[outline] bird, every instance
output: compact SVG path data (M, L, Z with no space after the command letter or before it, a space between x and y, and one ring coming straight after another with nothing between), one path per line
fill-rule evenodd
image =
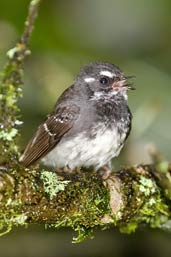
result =
M135 89L129 81L135 76L125 76L122 70L117 66L107 62L98 61L90 64L83 67L75 78L74 83L63 92L57 101L52 111L37 129L31 140L29 142L19 160L26 168L40 160L44 165L57 169L68 167L71 171L78 167L83 167L87 168L92 167L97 170L110 163L113 158L118 156L131 130L132 115L128 105L128 91Z

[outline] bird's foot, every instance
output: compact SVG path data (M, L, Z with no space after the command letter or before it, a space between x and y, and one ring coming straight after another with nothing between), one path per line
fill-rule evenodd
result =
M111 165L104 165L104 166L100 168L100 175L101 175L103 180L104 180L108 179L112 171L111 167L109 166Z

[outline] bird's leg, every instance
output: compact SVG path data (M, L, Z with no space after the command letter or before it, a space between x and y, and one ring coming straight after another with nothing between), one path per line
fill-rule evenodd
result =
M67 167L66 165L63 169L63 172L68 173L72 173L73 170L67 165Z
M64 166L66 167L56 168L55 172L56 171L58 174L62 173L60 174L64 173L68 173L68 174L72 172L72 170L68 167L70 166Z
M111 164L111 162L107 164L100 168L100 175L102 176L103 180L106 180L110 175L112 171Z

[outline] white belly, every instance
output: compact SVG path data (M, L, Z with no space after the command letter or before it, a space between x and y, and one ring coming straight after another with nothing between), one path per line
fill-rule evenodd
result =
M121 137L117 129L107 130L102 126L95 138L87 138L84 132L79 134L74 137L65 139L63 138L53 150L45 156L42 160L45 165L52 166L56 168L59 168L67 166L73 169L76 167L88 167L93 166L97 169L104 165L108 163L111 159L119 154L126 136L125 132Z

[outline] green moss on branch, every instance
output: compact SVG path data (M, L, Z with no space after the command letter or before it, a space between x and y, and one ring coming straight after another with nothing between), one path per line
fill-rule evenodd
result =
M77 242L83 239L87 236L91 236L93 229L99 226L103 228L110 225L115 225L123 232L129 233L133 231L141 224L146 224L153 228L161 228L170 220L171 216L169 203L164 196L151 171L154 166L141 166L119 171L110 175L105 181L96 173L83 171L78 170L71 174L65 173L55 173L39 170L23 170L21 166L16 167L16 171L2 172L0 174L0 226L3 232L8 231L14 226L36 223L44 224L45 226L62 227L71 227L78 232Z

